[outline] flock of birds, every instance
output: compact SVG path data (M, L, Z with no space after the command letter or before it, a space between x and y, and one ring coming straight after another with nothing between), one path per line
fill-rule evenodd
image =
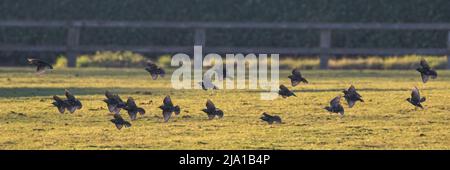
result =
M106 99L102 100L106 103L109 112L114 114L114 118L110 120L119 130L123 127L130 127L131 123L123 118L120 113L121 109L126 110L129 116L132 121L137 120L137 114L144 115L146 111L142 108L137 106L133 98L129 97L125 103L119 95L106 91L105 94ZM52 103L62 115L67 109L71 114L82 108L82 104L70 91L65 90L66 99L64 100L57 96L53 96L54 102ZM172 115L172 114L179 115L181 110L178 105L174 105L169 95L163 99L163 104L159 107L162 111L164 122L168 122ZM430 67L426 60L422 59L420 62L420 67L416 69L420 74L423 82L424 83L428 82L429 78L433 79L437 79L437 72ZM349 108L351 108L358 102L364 102L361 95L357 92L355 87L352 84L348 89L343 90L344 96ZM201 110L207 114L208 119L221 118L224 116L224 112L216 106L209 98L206 102L206 108ZM331 113L336 113L342 117L344 116L344 108L341 103L341 95L339 95L331 100L329 106L324 107L324 109ZM153 80L155 80L159 77L164 77L165 73L164 69L156 65L155 63L148 61L144 69L149 72ZM419 89L415 86L412 90L411 97L406 99L410 104L423 109L422 103L425 102L426 98L420 96ZM28 58L28 63L37 66L36 73L38 74L42 74L49 69L53 69L52 65L47 62L37 59ZM299 69L294 69L288 77L291 81L291 86L294 87L302 83L308 84L308 82L302 75ZM261 121L265 121L269 124L278 123L283 123L280 117L276 115L271 115L265 112L260 116ZM294 92L284 85L280 84L278 94L284 98L296 96ZM209 80L204 80L199 83L203 90L214 89L219 89ZM224 66L223 69L222 78L227 78L226 68Z

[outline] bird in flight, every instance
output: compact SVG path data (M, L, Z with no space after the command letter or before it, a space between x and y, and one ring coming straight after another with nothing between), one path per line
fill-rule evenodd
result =
M209 89L217 90L219 89L216 85L215 86L212 82L211 78L210 78L206 76L205 76L203 80L204 81L199 82L199 84L202 88L203 90L207 91Z
M56 100L52 103L56 108L57 106L58 111L62 114L64 113L66 108L69 107L69 102L68 104L67 100L64 100L59 97L55 95L54 97L53 95L53 99Z
M415 87L412 89L411 98L407 98L406 100L413 105L422 109L423 109L423 107L421 103L426 101L426 98L425 97L421 97L420 94L419 89L416 87Z
M71 92L66 89L65 90L65 95L67 99L68 106L67 108L71 114L72 113L74 113L78 108L78 110L82 108L82 103L77 99L75 97Z
M36 74L41 74L45 73L49 68L49 70L53 69L52 65L44 61L37 59L29 58L27 59L29 64L34 65L37 67L36 72Z
M344 109L342 105L340 103L341 96L338 96L336 97L330 101L330 106L325 106L327 107L323 108L332 113L338 113L342 118L344 115Z
M109 111L112 113L118 114L122 108L126 107L126 103L124 103L122 99L116 94L113 94L108 91L105 92L106 99L103 100L107 105Z
M150 73L151 76L153 80L155 80L159 77L157 76L164 77L165 73L164 69L163 69L160 67L156 65L156 64L149 60L146 65L145 70Z
M260 118L260 119L269 123L270 124L276 123L281 124L282 122L282 121L280 117L275 115L276 116L269 115L268 113L264 112Z
M166 96L163 101L163 105L159 106L159 107L162 111L163 116L164 120L164 122L168 122L173 112L175 115L179 115L180 111L180 107L177 105L178 106L174 106L170 97L171 96Z
M131 127L131 123L123 119L120 115L121 114L114 114L114 119L111 119L110 121L115 124L116 128L119 130L121 130L123 126L127 127Z
M436 71L431 69L431 68L425 59L421 59L420 63L420 67L416 69L421 75L422 81L424 83L428 82L429 78L436 79L437 77L437 73Z
M216 107L212 101L208 99L206 103L206 108L202 109L203 112L205 112L210 120L217 116L219 119L223 117L224 114L223 111L218 108L216 108Z
M280 85L279 88L278 94L282 96L284 98L286 98L292 96L298 97L293 93L295 92L290 91L286 86L282 85Z
M145 114L145 110L142 108L137 106L133 98L131 97L130 96L127 100L126 105L124 108L125 111L126 109L129 115L131 120L136 120L137 116L137 113L141 114L139 115L143 115Z
M292 70L292 75L289 75L288 78L291 79L291 84L293 87L297 86L300 82L304 82L302 83L308 84L308 82L302 75L299 69L296 69Z
M345 100L346 100L349 106L349 108L352 108L355 104L357 101L364 102L364 100L363 100L361 95L357 92L355 87L352 84L347 90L343 90Z

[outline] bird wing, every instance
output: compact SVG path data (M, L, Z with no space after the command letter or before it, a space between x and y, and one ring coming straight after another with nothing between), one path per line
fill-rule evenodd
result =
M134 110L130 111L128 111L128 114L131 120L136 120L137 116L137 112Z
M222 110L218 109L216 112L216 115L219 117L217 118L221 118L225 115L224 114Z
M356 102L350 99L345 98L347 99L346 100L349 106L349 108L352 108L355 104Z
M430 69L430 67L428 63L425 59L421 59L420 64L423 68L428 69Z
M339 107L340 103L341 96L338 96L336 97L330 101L330 105L333 107Z
M133 98L131 97L130 96L127 100L127 104L126 104L128 108L133 108L137 107Z
M300 70L296 68L297 69L293 69L292 71L292 75L299 77L302 77Z
M209 110L215 110L216 108L214 104L211 100L208 99L206 103L206 108Z
M348 92L352 93L356 93L356 88L352 85L348 88Z
M163 114L164 122L168 122L169 118L170 119L172 112L164 110L163 109Z
M287 87L282 84L282 85L279 86L280 90L286 92L290 91Z
M429 80L429 76L423 73L421 73L422 82L425 83Z
M71 92L66 89L65 90L65 96L66 96L68 100L72 101L76 101L76 99L73 94L69 93Z
M296 86L300 83L300 81L292 79L291 80L291 85L295 87Z
M420 94L418 89L416 88L418 87L416 87L412 89L411 98L411 100L415 102L419 102L421 98L420 99Z
M171 100L170 96L166 96L163 101L164 106L167 106L172 107L173 105L172 101Z

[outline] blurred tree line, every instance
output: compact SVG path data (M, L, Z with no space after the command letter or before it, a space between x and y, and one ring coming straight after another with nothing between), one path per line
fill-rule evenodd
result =
M85 0L0 0L0 20L117 20L140 21L220 21L285 22L350 22L417 23L450 22L450 1L446 0L279 0L275 1L267 0L226 0L222 1L200 0L107 0L100 1ZM372 31L363 30L359 31L333 31L333 47L355 47L424 48L445 48L446 36L446 31L425 32L421 31ZM239 30L215 29L207 31L207 46L261 46L284 47L318 47L318 32L311 30L255 30L243 29ZM81 44L86 45L116 44L137 45L193 45L193 30L161 29L90 29L82 29ZM65 44L65 38L66 30L54 28L29 29L23 28L0 28L0 43L17 44ZM16 55L15 52L1 55Z

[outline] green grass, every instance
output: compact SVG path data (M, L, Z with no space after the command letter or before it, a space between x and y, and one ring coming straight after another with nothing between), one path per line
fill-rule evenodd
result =
M153 81L143 69L102 69L98 68L80 69L58 69L44 76L36 76L31 68L0 68L0 149L450 149L450 72L440 70L438 79L425 84L421 84L419 74L413 70L403 71L304 71L303 73L311 83L293 88L299 97L269 101L259 100L259 92L244 90L221 90L214 92L199 90L173 90L170 85L170 75L161 80ZM113 91L125 99L131 95L138 104L146 109L147 114L132 122L132 127L118 131L110 121L112 115L107 111L103 94L105 90ZM346 114L342 119L335 114L329 114L322 108L334 97L353 83L363 96L367 103L359 103L350 110L345 104ZM53 94L62 96L65 88L70 89L84 104L83 109L71 114L59 114L51 104ZM171 95L173 102L181 106L182 112L178 117L174 117L167 123L162 123L162 115L158 107L165 95ZM414 85L418 87L427 99L424 110L417 110L405 101ZM205 114L200 111L208 98L226 113L222 120L208 120ZM260 121L259 116L264 112L280 115L285 123L278 125L269 125ZM282 84L288 84L286 77L290 71L286 70L280 74ZM123 114L125 119L129 120L127 114Z

